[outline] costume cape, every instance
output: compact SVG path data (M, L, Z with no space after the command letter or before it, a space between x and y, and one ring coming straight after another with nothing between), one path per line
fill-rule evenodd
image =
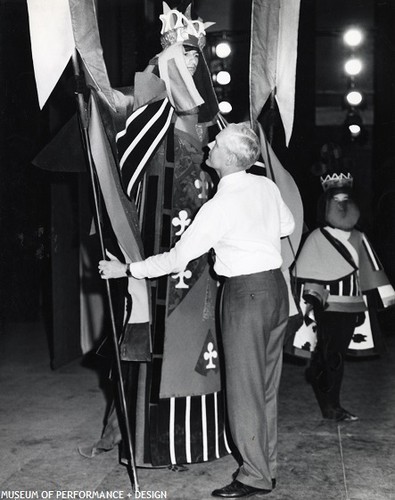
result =
M293 277L296 279L301 311L305 316L307 305L302 295L307 293L316 296L328 311L349 312L358 312L365 311L365 322L356 328L348 350L348 354L365 356L373 354L378 354L381 335L375 311L380 308L385 308L395 304L395 292L387 277L379 260L365 234L355 229L351 231L349 241L357 251L359 261L357 265L344 245L324 229L316 229L307 238L302 247L293 270ZM286 351L301 357L310 357L316 344L316 326L314 318L309 319L305 317L305 321L301 327L297 330L292 340L292 345L287 344ZM360 296L348 294L345 290L338 295L331 294L328 289L342 285L352 279L356 273L361 292Z

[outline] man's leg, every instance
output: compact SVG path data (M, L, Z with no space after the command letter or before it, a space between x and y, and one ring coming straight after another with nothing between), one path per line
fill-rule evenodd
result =
M316 345L320 350L319 354L322 359L322 368L317 377L315 391L323 416L329 418L336 418L336 413L340 406L340 392L343 379L345 358L347 349L352 337L355 327L355 314L351 313L328 312L324 312L320 315L318 324L320 339L320 343Z
M277 393L281 369L282 347L288 313L288 295L284 280L280 270L242 277L232 278L225 283L223 306L223 342L224 346L228 413L232 437L243 459L243 463L237 478L240 482L256 488L271 489L273 474L275 470L277 443Z
M288 312L285 313L283 321L273 330L268 334L266 365L266 395L265 399L266 405L266 414L269 442L269 465L272 479L276 479L277 467L277 432L278 410L278 395L282 369L283 359L282 351L285 332L288 319Z

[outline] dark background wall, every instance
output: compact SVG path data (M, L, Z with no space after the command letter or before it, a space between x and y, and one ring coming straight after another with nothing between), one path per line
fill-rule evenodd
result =
M392 257L395 253L394 201L395 79L394 2L390 0L332 0L328 2L302 0L299 32L294 133L289 148L284 147L281 125L276 125L273 146L284 165L294 176L302 193L309 227L314 226L316 202L321 190L318 178L312 174L311 167L318 160L321 145L329 141L340 141L344 112L340 103L346 84L341 64L345 54L339 36L346 25L357 22L363 26L368 34L368 44L364 47L367 66L361 82L368 96L368 108L364 111L369 138L364 144L352 143L343 144L344 152L353 159L355 186L363 207L363 220L391 277L395 281L395 271ZM32 166L32 160L74 112L73 79L68 68L43 110L38 108L31 58L26 4L24 0L0 0L0 234L0 311L2 319L25 320L38 318L46 302L51 300L50 284L51 254L54 246L51 211L53 186L62 186L71 193L77 175L44 171ZM134 72L143 69L151 56L160 51L159 39L161 2L157 0L98 0L99 22L105 57L111 82L114 87L132 84ZM218 22L209 32L233 31L238 41L240 59L236 63L238 75L234 92L237 114L235 120L244 119L247 100L248 67L245 56L248 52L249 8L245 0L195 0L193 7L204 19ZM190 2L168 1L170 6L185 5ZM69 205L73 209L73 197L70 193Z

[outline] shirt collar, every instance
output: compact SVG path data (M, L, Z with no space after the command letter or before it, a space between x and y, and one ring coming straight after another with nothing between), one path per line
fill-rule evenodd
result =
M246 174L248 173L244 170L241 171L232 173L225 176L221 178L219 183L218 185L218 189L222 188L225 186L238 184Z

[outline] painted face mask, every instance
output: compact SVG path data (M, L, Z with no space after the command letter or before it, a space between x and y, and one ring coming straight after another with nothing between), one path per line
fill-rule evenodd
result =
M327 200L325 216L327 222L330 226L347 231L352 230L358 222L360 215L360 210L348 192L336 190L333 190Z

